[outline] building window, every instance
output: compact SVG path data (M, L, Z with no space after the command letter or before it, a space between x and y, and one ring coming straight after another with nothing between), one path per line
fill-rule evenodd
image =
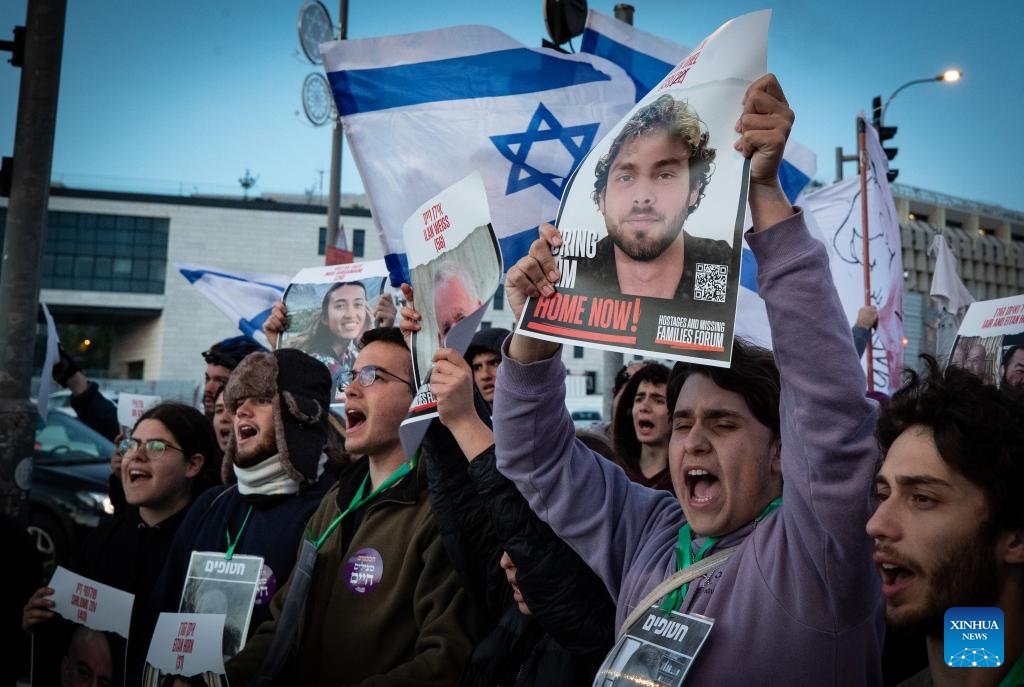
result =
M491 329L493 325L491 321L482 321L479 328L480 331Z
M54 211L49 211L47 217L46 235L40 280L41 288L86 291L99 291L164 294L168 246L169 219L165 218ZM6 210L0 207L0 242L2 242L6 221Z
M495 311L500 311L504 309L504 286L500 284L495 293L492 302L492 306Z
M319 231L317 255L324 256L326 251L326 235L327 231L326 227L320 227Z
M126 363L126 378L131 379L140 380L144 378L144 360L138 360L136 361L130 361Z
M582 359L584 356L584 347L580 346L573 346L573 359Z
M354 257L364 257L365 247L365 230L361 229L353 229L352 244L352 250Z

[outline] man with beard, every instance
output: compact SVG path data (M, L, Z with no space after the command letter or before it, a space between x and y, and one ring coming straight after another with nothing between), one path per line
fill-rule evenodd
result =
M193 551L262 556L261 583L249 627L251 631L270 616L269 603L276 590L288 579L296 560L296 552L307 521L335 481L333 475L326 470L327 417L333 390L330 375L323 363L296 349L286 348L275 351L250 353L234 369L223 392L224 402L233 420L233 430L228 438L221 474L225 487L205 491L192 506L176 534L155 595L162 611L177 611Z
M686 676L687 685L879 685L883 626L879 581L870 561L871 543L862 530L871 513L870 488L879 461L874 432L876 409L864 396L865 382L838 295L829 284L827 254L784 195L777 174L794 115L775 76L768 74L748 86L734 149L750 160L750 205L753 228L745 237L758 262L758 289L766 304L775 352L735 341L730 368L679 363L670 375L667 401L672 413L668 457L673 493L649 489L630 481L623 471L576 441L565 402L564 371L558 345L515 332L503 349L494 407L494 436L497 468L514 482L535 512L597 572L614 598L619 631L638 632L672 612L673 622L697 622L694 613L715 621ZM528 254L507 271L505 300L516 313L528 297L551 297L559 277L550 248L562 241L554 228L546 224Z
M874 560L881 578L888 626L895 629L915 628L926 636L928 667L902 685L1024 685L1024 511L1017 500L1024 491L1024 403L954 365L941 374L934 359L929 358L929 376L912 375L910 382L892 397L879 422L877 433L886 456L875 482L880 505L866 527L875 542ZM1000 667L979 669L949 667L944 650L944 615L950 607L994 607L1004 611L1004 653Z
M604 218L608 235L597 243L596 256L580 267L574 289L601 292L617 285L621 294L662 298L688 303L693 299L695 270L698 263L735 269L731 248L727 242L694 237L682 230L686 220L698 207L709 181L716 152L709 144L709 134L697 114L687 102L665 94L634 114L617 135L608 152L596 165L593 198Z
M999 370L1002 387L1016 390L1018 392L1024 391L1024 345L1019 345L1006 346L1004 349Z

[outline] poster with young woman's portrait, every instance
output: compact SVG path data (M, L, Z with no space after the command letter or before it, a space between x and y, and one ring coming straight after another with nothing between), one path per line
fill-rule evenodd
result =
M358 351L358 339L368 330L378 326L394 325L395 309L390 294L385 288L388 271L383 260L330 266L320 266L303 269L293 278L283 298L287 313L286 329L279 341L279 348L290 347L299 349L324 363L330 372L336 391L334 403L344 403L344 386L348 379Z

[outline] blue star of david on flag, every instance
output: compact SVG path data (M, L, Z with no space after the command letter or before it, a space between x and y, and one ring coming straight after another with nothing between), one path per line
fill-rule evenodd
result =
M590 150L599 127L598 123L585 124L569 127L563 126L543 103L539 104L525 132L490 136L490 140L502 155L512 163L506 187L506 196L539 184L557 199L561 197L568 179ZM527 162L532 144L543 141L559 141L572 158L571 168L561 175L541 171Z

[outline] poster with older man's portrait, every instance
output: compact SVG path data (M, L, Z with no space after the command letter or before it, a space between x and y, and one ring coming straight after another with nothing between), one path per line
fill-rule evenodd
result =
M55 591L52 596L54 617L33 627L32 636L31 685L37 686L92 684L110 687L125 685L130 623L135 595L77 574L58 565L48 585Z
M244 645L248 632L254 606L263 582L264 566L262 556L234 555L228 560L224 553L192 551L178 609L180 613L216 614L225 616L222 641L222 657L226 660L238 653Z
M960 367L977 376L987 383L1024 392L1024 294L1004 298L971 303L964 317L949 355L948 365Z
M434 353L442 347L452 348L463 354L467 349L489 303L500 283L502 264L499 246L490 222L490 215L482 179L478 173L473 173L422 204L406 222L403 230L415 307L420 315L420 330L411 336L413 383L417 392L399 434L407 455L411 455L419 445L427 420L437 416L436 403L429 389L429 379Z
M521 333L550 341L725 366L730 362L739 281L749 162L733 148L745 90L765 72L769 12L757 12L732 20L703 42L593 148L572 178L562 198L556 223L564 241L556 256L561 277L553 297L528 300L520 324Z

